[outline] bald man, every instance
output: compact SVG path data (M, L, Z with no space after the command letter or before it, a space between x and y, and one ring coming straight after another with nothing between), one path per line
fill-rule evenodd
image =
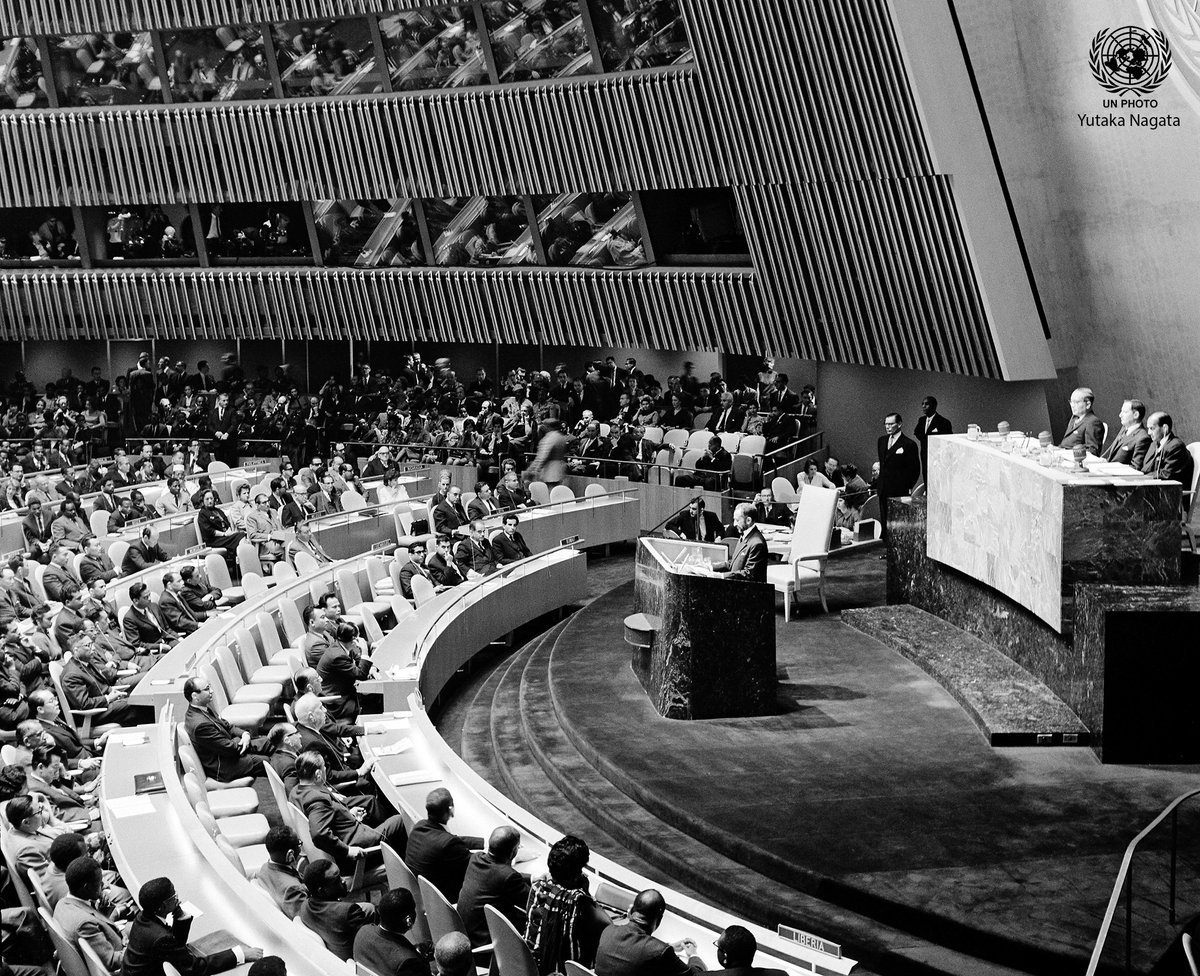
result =
M653 933L661 923L666 911L666 904L661 893L654 889L648 889L637 894L627 919L607 927L601 935L596 957L595 970L597 976L691 976L706 970L704 963L695 953L696 947L692 942L681 944L680 948L688 952L689 960L685 963L674 947L654 937Z
M471 853L457 903L457 909L466 927L473 946L481 946L490 942L484 907L489 904L510 920L519 931L523 931L525 924L525 907L529 898L530 878L520 873L512 866L520 846L520 834L514 827L502 826L494 829L488 840L487 850Z

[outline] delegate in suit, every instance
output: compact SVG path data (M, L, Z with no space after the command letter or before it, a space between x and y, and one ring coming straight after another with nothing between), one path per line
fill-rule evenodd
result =
M1102 458L1106 461L1126 464L1140 470L1153 441L1145 425L1146 407L1140 399L1128 399L1123 402L1119 416L1122 428L1104 451Z
M730 559L713 565L713 572L726 574L730 578L762 583L767 582L767 546L764 538L754 523L754 507L747 503L739 503L735 510L733 524L739 535Z
M930 436L953 434L953 427L951 421L937 412L938 401L935 396L925 396L922 402L922 415L914 428L913 436L920 448L921 469L928 480L928 440Z
M1072 393L1069 400L1072 416L1059 447L1069 449L1082 445L1093 455L1101 455L1104 438L1104 424L1093 411L1094 393L1090 388L1077 388Z
M880 522L885 532L887 523L887 498L908 496L921 476L921 465L917 443L903 434L901 416L896 412L885 417L885 435L879 438L877 444L880 472L875 486L880 500Z

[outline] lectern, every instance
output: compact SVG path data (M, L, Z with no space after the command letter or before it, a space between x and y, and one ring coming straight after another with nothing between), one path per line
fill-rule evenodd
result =
M681 564L688 555L718 562L728 558L726 547L657 538L640 538L636 560L634 612L658 623L658 629L633 645L632 668L660 714L668 718L701 719L772 714L775 707L776 663L775 636L775 591L769 585L693 573Z

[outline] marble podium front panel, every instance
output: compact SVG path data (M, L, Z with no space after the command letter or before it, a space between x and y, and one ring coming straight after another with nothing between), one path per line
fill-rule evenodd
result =
M1088 458L1086 471L1072 471L1068 461L1044 468L1031 458L1001 452L994 441L970 441L964 434L930 438L929 447L927 556L1005 594L1060 633L1069 630L1076 582L1170 585L1180 581L1179 517L1182 487L1177 482L1157 481L1126 467Z
M1033 466L1012 463L1012 458L951 435L929 438L927 556L958 570L1008 595L1057 630L1062 630L1063 537L1063 487Z

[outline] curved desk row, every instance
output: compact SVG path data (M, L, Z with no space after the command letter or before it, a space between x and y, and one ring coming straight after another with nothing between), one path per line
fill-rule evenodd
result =
M517 529L524 538L532 553L544 552L558 546L565 539L579 538L580 544L590 548L636 538L640 530L641 501L638 488L629 488L516 510L519 521ZM487 534L501 530L505 512L484 519Z
M544 866L547 849L563 835L483 780L441 737L425 707L444 691L452 676L495 636L582 597L586 586L584 556L569 549L558 549L512 565L506 577L489 577L447 592L419 611L421 628L393 649L399 658L411 649L418 665L417 690L409 697L407 710L374 725L360 741L364 755L378 759L373 775L380 787L409 823L424 816L424 800L429 791L439 785L449 788L455 799L455 832L486 837L496 827L508 822L522 833L522 853ZM669 890L662 891L671 909L657 934L668 941L692 938L711 968L719 968L711 946L725 926L741 923L753 931L759 944L758 966L778 967L792 973L850 973L855 961L811 950L779 937L776 933ZM589 867L595 893L603 885L631 894L648 887L661 887L616 863L593 853ZM403 747L393 756L390 748Z
M500 823L511 823L522 832L526 854L534 859L521 867L543 866L547 849L562 834L493 788L466 765L439 735L424 705L440 696L455 673L492 640L541 615L580 600L586 592L586 556L566 547L510 565L499 573L444 592L401 622L376 650L374 657L386 676L362 690L384 690L392 715L364 718L369 733L360 740L364 754L379 759L373 776L410 825L422 816L425 796L435 785L446 785L455 795L457 830L485 836ZM162 658L132 696L159 705L160 724L156 728L157 765L168 782L168 795L153 798L155 814L169 821L163 833L189 849L172 863L204 866L181 895L207 912L206 898L218 901L218 926L283 957L292 973L336 972L342 964L320 959L307 947L296 945L285 917L266 904L248 881L227 861L195 817L178 782L169 725L175 702L182 704L182 679L202 656L231 638L237 626L251 626L259 611L269 612L283 599L307 603L312 583L331 582L338 567L364 572L365 556L358 556L289 583L210 622ZM746 922L668 890L664 892L671 910L659 933L668 940L692 938L713 965L712 941L726 925ZM790 973L849 973L854 960L823 954L788 941L761 927L749 925L759 942L761 965L779 967ZM108 810L105 817L122 852L119 863L133 886L148 876L141 864L142 851L125 851L126 844L141 845L153 819L116 818ZM609 860L592 855L593 884L615 889L625 897L653 883ZM132 775L115 766L105 796L132 782ZM137 753L115 754L124 763Z

